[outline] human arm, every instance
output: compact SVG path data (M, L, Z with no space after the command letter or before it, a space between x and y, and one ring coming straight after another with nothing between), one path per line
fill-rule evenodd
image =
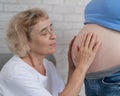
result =
M98 37L94 34L90 33L86 34L84 34L82 41L81 46L80 48L76 48L79 49L76 51L78 51L76 55L76 67L68 81L66 86L62 92L61 92L59 96L77 96L79 93L83 83L85 76L86 73L89 67L92 63L99 48L101 43L95 39Z

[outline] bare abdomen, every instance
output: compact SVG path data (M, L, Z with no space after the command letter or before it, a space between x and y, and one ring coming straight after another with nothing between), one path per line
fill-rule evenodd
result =
M84 33L88 33L90 32L95 33L98 37L98 38L102 43L102 44L99 51L98 52L95 58L95 59L90 67L88 71L88 73L101 71L109 69L119 64L120 64L120 33L106 28L100 26L95 24L88 24L84 26L77 36L77 37L73 45L72 51L73 55L73 59L76 53L75 47L76 43L78 45L80 45L81 40L82 36Z

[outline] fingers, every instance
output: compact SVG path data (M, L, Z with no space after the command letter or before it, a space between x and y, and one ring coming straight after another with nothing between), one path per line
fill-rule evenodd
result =
M85 47L85 39L86 41L87 34L84 34L82 39L81 46L81 47Z
M98 37L94 34L92 34L91 39L89 43L89 46L87 46L91 49L93 49L94 46L96 42L97 38Z
M74 36L70 43L69 47L68 56L69 67L74 68L74 64L72 58L72 46L76 37L77 36Z
M93 50L96 54L101 44L101 42L96 42L96 43L93 48Z
M70 43L69 48L68 54L68 58L71 59L72 57L71 58L72 54L71 52L72 50L72 46L76 37L77 36L74 36Z
M71 51L73 43L76 37L77 36L74 36L70 43L69 48L70 52Z
M88 33L84 42L85 42L85 48L89 48L89 46L91 43L92 36L93 34L92 33Z
M81 47L87 48L86 49L91 49L92 51L93 49L97 51L97 49L99 48L100 44L99 44L100 42L97 42L97 36L95 34L92 33L88 33L83 35L83 39L82 39ZM97 43L96 42L97 42Z
M68 54L70 57L71 53L72 47L74 41L76 37L77 36L74 36L70 43L69 48Z

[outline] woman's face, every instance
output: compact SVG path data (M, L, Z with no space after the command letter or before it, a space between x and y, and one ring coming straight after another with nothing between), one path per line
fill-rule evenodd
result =
M42 19L44 20L40 20L34 27L33 25L33 29L30 35L31 36L31 40L27 43L29 43L30 50L35 53L42 55L46 55L53 54L56 50L56 36L54 32L53 31L52 25L49 19Z

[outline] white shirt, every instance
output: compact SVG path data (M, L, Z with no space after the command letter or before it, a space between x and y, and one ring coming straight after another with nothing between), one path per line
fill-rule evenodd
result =
M44 59L43 63L46 70L46 74L45 76L41 74L34 69L29 65L25 63L22 59L16 56L14 56L5 64L0 73L1 77L0 76L1 80L0 83L2 87L3 96L58 96L58 92L59 94L64 88L64 84L63 80L59 77L54 66L51 62L46 59Z

